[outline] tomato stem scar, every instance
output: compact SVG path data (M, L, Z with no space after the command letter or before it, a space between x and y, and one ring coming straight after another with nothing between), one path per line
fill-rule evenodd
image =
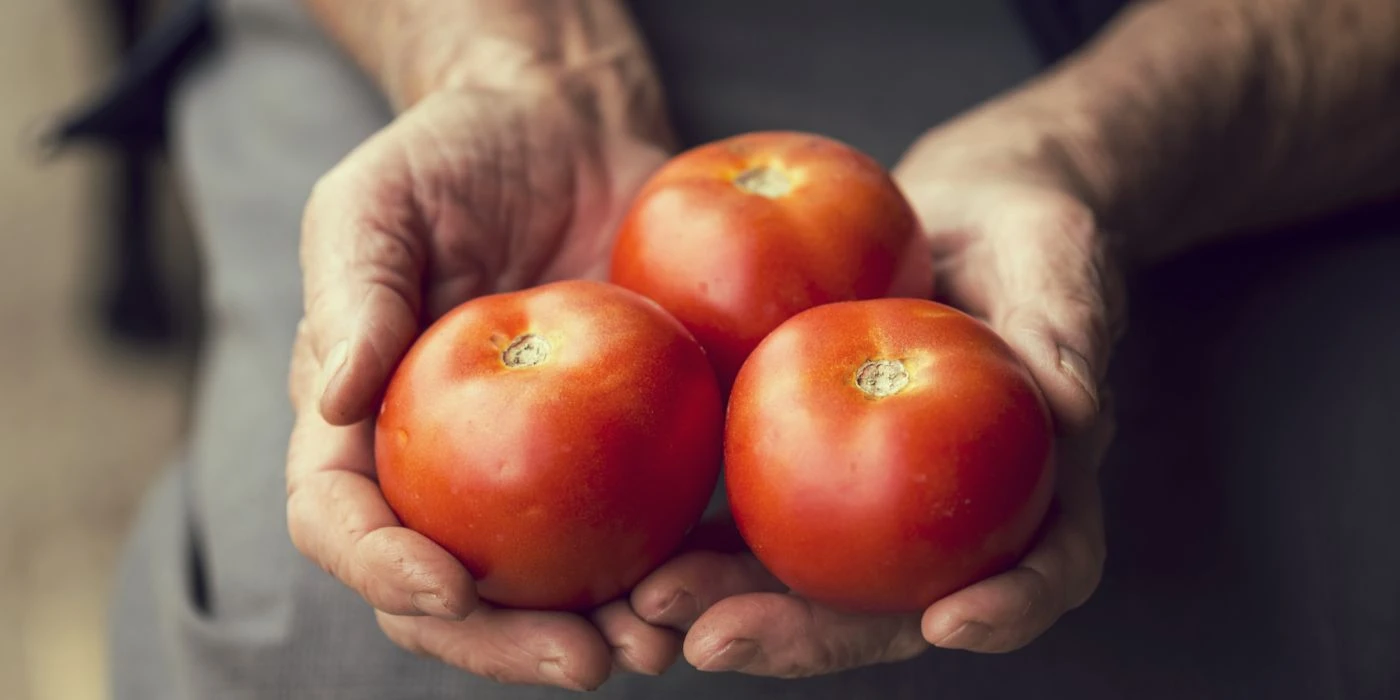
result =
M899 392L909 383L909 375L901 360L867 360L855 373L855 385L865 394L876 399L890 396Z
M789 193L792 188L792 182L788 175L781 169L766 165L749 168L742 172L734 178L733 183L735 187L742 191L772 199L781 197Z
M502 363L509 368L518 368L539 365L548 359L552 348L547 340L541 336L533 334L526 334L516 337L502 353Z

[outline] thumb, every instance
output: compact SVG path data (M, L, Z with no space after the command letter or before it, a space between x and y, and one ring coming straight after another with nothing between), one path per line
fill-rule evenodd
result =
M333 171L316 186L303 219L301 254L304 281L305 329L317 362L316 381L309 383L310 396L299 397L304 404L316 403L324 419L334 425L348 425L370 417L390 375L417 334L421 303L421 279L426 254L420 241L409 232L394 229L413 219L403 215L411 204L404 202L399 208L382 196L368 196L360 182ZM367 209L372 203L381 210Z
M1090 428L1100 413L1100 383L1106 370L1111 346L1118 289L1114 272L1110 271L1105 242L1088 208L1077 202L1055 199L1046 206L1011 207L1000 223L1006 227L992 236L1004 274L985 279L996 286L986 291L990 322L1017 351L1029 367L1061 426L1075 432Z
M968 302L968 310L986 318L1027 364L1061 428L1074 433L1090 428L1100 412L1100 390L1121 309L1121 284L1108 255L1106 242L1090 210L1077 200L1055 194L1037 194L1017 198L980 214L973 238L946 276L945 292L955 303Z

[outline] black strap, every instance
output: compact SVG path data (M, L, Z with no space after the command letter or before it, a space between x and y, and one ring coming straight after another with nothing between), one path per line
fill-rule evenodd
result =
M166 113L170 92L181 72L212 40L213 0L179 0L125 56L118 71L93 96L58 117L51 126L39 135L44 150L53 151L76 142L89 141L148 147L163 145L166 129Z

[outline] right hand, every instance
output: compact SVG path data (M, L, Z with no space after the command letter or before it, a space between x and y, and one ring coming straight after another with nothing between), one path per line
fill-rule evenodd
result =
M401 526L376 485L372 426L381 394L398 361L426 323L471 297L567 278L603 276L616 223L640 183L665 159L670 137L662 119L626 121L577 90L494 91L462 89L428 96L358 148L318 183L307 206L302 235L305 307L293 354L290 391L297 417L290 442L287 471L289 529L297 549L357 592L375 608L380 627L399 646L499 681L593 690L615 669L656 675L671 665L680 653L678 634L643 622L625 600L607 604L588 615L497 610L477 599L469 571L430 539Z
M1023 360L1046 399L1057 427L1056 502L1036 543L1016 566L933 602L922 614L868 616L845 613L794 595L748 551L693 551L674 558L633 588L633 607L649 622L687 631L685 657L700 669L782 677L813 676L913 658L932 646L989 653L1009 652L1029 644L1069 611L1085 603L1099 585L1106 553L1098 470L1113 435L1113 416L1100 399L1110 352L1121 328L1124 293L1108 241L1083 197L1071 184L1082 179L1057 157L1065 148L1025 149L1024 145L1050 142L1035 119L1022 119L1014 101L1002 101L931 131L907 153L894 173L920 218L934 257L939 299L987 321Z

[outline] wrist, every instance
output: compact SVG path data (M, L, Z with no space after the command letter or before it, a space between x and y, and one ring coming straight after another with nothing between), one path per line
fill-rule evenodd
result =
M1296 86L1280 75L1273 85L1260 85L1261 55L1268 53L1266 29L1247 3L1147 3L1125 11L1093 44L1026 89L1024 98L1033 108L1054 152L1061 154L1081 196L1092 206L1102 225L1116 234L1127 258L1142 261L1157 260L1243 221L1287 149L1280 137L1291 117Z
M646 48L621 3L616 0L572 0L542 4L520 0L485 0L445 3L434 0L305 0L328 30L378 83L394 108L401 112L436 92L469 90L566 97L585 106L603 128L630 132L650 140L670 139L662 91Z
M661 87L648 56L640 46L612 46L567 62L541 55L536 50L486 38L471 51L434 61L409 58L392 84L386 80L386 91L398 96L395 101L404 109L435 93L472 91L545 98L540 104L565 103L589 120L602 134L638 138L664 148L672 148L674 140Z

